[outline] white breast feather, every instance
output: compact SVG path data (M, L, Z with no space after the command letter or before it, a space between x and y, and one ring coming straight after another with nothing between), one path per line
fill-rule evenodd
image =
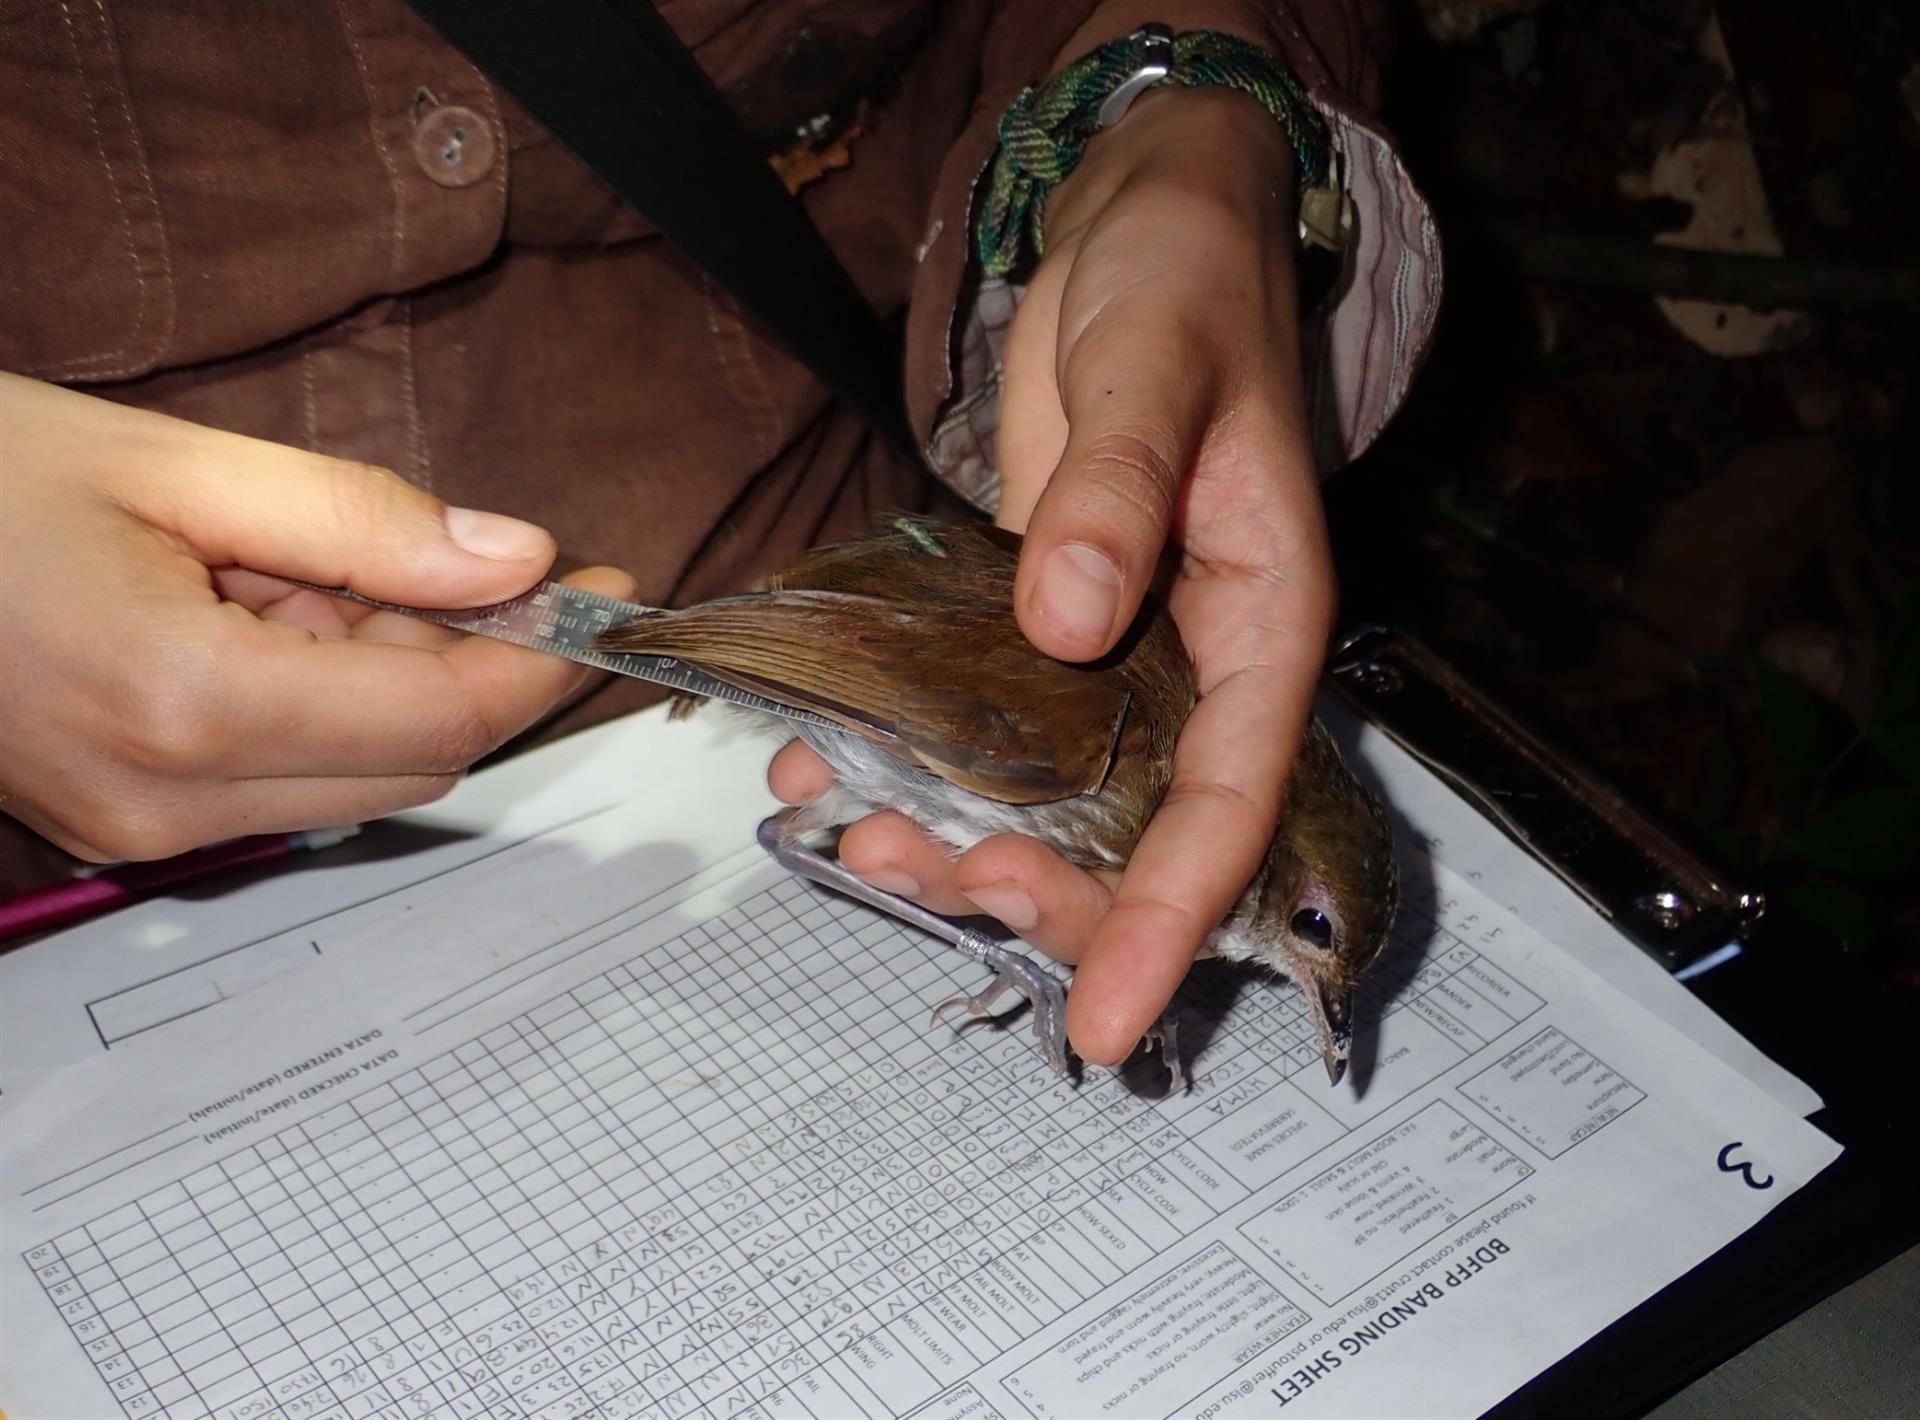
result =
M836 773L836 787L809 807L804 822L809 829L846 824L882 807L899 812L958 853L997 833L1019 833L1050 841L1090 842L1090 827L1105 827L1101 817L1112 812L1104 802L1086 795L1050 804L1014 805L988 799L906 764L875 743L851 732L786 722L785 729L796 732L826 760ZM1102 851L1109 867L1123 866L1118 856Z
M960 854L995 833L1013 832L1055 841L1064 836L1080 838L1090 817L1106 811L1105 804L1083 797L1056 803L1025 806L992 801L907 765L871 741L852 732L793 722L754 711L743 712L784 733L796 733L827 761L837 777L834 787L807 806L799 828L809 831L848 824L882 808L897 811ZM1245 927L1246 914L1252 910L1253 887L1209 938L1200 955L1231 961L1258 960L1272 965ZM1108 867L1122 868L1125 861L1107 852Z

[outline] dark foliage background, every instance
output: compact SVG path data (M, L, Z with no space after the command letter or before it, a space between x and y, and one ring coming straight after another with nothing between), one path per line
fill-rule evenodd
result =
M1920 1004L1920 606L1915 575L1920 516L1920 20L1905 7L1875 1L1425 0L1407 13L1390 118L1446 233L1449 286L1442 335L1409 407L1386 439L1331 490L1348 617L1391 620L1418 633L1689 834L1736 877L1763 885L1813 967L1841 957ZM1728 131L1751 147L1778 240L1775 259L1711 254L1689 280L1730 282L1760 308L1801 307L1757 353L1713 353L1683 333L1658 309L1644 260L1657 234L1677 232L1726 193L1709 184L1695 203L1650 192L1647 176L1673 145ZM1719 332L1752 310L1708 313ZM1702 35L1717 24L1726 62Z

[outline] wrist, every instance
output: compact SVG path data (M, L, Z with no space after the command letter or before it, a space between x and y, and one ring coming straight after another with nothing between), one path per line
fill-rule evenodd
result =
M1084 51L1039 85L1022 90L998 120L1000 144L972 236L985 273L1007 276L1044 253L1050 228L1073 225L1073 212L1097 208L1137 173L1158 172L1156 190L1243 201L1256 195L1265 205L1259 215L1294 219L1307 188L1317 200L1330 162L1328 129L1300 82L1280 54L1237 30L1173 28L1155 20ZM1140 5L1114 0L1098 12L1092 33L1136 19ZM1225 0L1181 7L1181 18L1224 16L1239 9ZM1062 217L1054 199L1074 178ZM1171 91L1222 91L1198 97ZM1292 171L1292 201L1284 179ZM1307 224L1291 220L1301 237ZM1274 228L1255 220L1262 234ZM1072 44L1091 35L1085 27Z
M1050 192L1045 213L1050 245L1070 243L1075 232L1128 186L1149 182L1177 201L1193 201L1196 214L1219 213L1252 227L1272 226L1277 244L1290 251L1298 207L1296 158L1287 134L1251 97L1224 89L1157 88L1141 95L1123 122L1091 139L1081 164Z

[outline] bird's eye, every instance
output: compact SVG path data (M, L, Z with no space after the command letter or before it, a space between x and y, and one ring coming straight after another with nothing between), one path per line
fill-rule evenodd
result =
M1309 908L1297 911L1289 923L1292 935L1318 948L1326 949L1331 947L1333 939L1333 925L1325 913Z

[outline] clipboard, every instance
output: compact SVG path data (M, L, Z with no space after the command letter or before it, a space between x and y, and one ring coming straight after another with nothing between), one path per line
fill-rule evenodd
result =
M1551 743L1425 644L1403 631L1370 624L1340 637L1328 666L1328 681L1354 710L1432 770L1527 853L1548 868L1671 973L1749 937L1766 913L1765 894L1717 869L1679 836L1559 746Z
M1913 1012L1853 965L1832 963L1810 973L1804 934L1768 907L1756 884L1741 884L1575 756L1546 738L1418 638L1387 625L1367 623L1338 638L1325 680L1355 712L1413 755L1669 972L1679 973L1737 943L1744 949L1710 973L1689 976L1688 988L1773 1059L1812 1085L1827 1103L1811 1120L1846 1148L1841 1158L1757 1226L1553 1365L1488 1412L1488 1420L1554 1420L1567 1414L1634 1418L1827 1296L1920 1242L1912 1191L1920 1177L1920 1092L1911 1087Z

